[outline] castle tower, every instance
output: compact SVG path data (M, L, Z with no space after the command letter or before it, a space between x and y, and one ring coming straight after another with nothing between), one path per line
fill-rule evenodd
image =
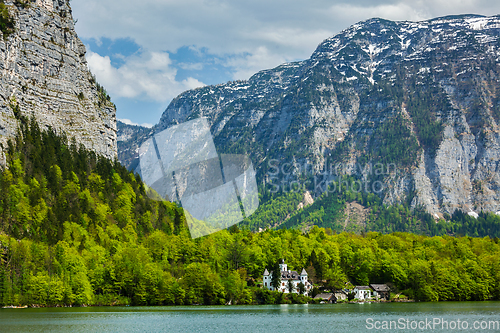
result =
M273 290L271 283L271 280L272 278L270 274L266 268L263 275L263 285L266 289Z
M303 268L301 273L300 275L300 279L302 283L306 284L308 275L305 269Z
M281 259L281 263L279 264L280 268L280 271L287 271L287 264L285 264L284 259Z

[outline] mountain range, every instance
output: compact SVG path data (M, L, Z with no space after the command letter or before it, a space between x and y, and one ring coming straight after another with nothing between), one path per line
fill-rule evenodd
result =
M422 207L437 218L458 210L469 213L500 210L500 179L498 172L500 157L500 48L500 16L461 15L444 17L419 22L393 21L376 18L358 23L322 42L307 60L289 63L257 73L247 80L202 87L182 93L171 102L156 125L150 130L139 129L129 140L119 139L119 160L130 168L134 168L138 160L138 147L149 136L175 124L199 117L207 117L218 151L225 153L248 153L258 171L258 180L276 188L276 184L308 179L306 186L316 198L327 186L311 186L312 182L324 182L346 175L357 177L367 189L375 193L387 204L407 203L412 207ZM131 126L119 125L123 129L134 130Z
M426 301L500 300L500 218L497 205L498 126L499 116L498 75L499 17L452 16L423 22L396 22L374 19L356 25L321 43L310 59L259 72L250 79L186 91L171 102L158 125L150 129L116 122L115 108L107 93L86 67L85 48L76 35L69 0L0 0L0 306L5 308L63 306L278 304L317 302L302 295L267 290L261 273L279 270L278 262L285 260L291 269L305 269L314 286L311 296L322 289L339 290L351 286L386 282L397 297ZM225 187L234 199L246 215L241 223L194 240L193 221L186 216L189 205L162 201L137 175L124 168L136 169L141 142L168 127L197 117L206 117L215 143L214 148L204 120L193 120L203 126L179 126L159 140L151 140L151 169L168 186L166 174L175 173L176 196L204 186L204 197L193 190L191 200L206 203L202 210L215 210L219 193L211 189ZM247 160L239 156L230 164L225 153L249 154L258 173L260 207L248 216L247 204L255 187ZM211 159L183 168L192 151L202 151L209 146ZM181 139L167 149L172 155L163 155L161 148L169 136ZM158 157L174 158L168 170ZM202 179L210 170L219 175L211 180ZM196 149L184 149L184 145L195 142ZM122 164L116 160L117 146Z

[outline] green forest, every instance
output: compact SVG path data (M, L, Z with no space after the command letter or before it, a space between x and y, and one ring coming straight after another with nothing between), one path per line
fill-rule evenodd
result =
M269 184L265 187L260 187L259 192L261 204L255 213L240 224L240 228L246 228L253 231L269 228L273 229L294 228L301 230L307 230L314 225L326 228L330 228L337 233L346 231L358 233L377 232L383 233L406 232L430 236L445 236L500 237L500 216L490 212L480 212L478 218L468 215L457 209L451 216L445 212L441 218L437 219L420 207L410 208L409 202L393 205L384 205L379 196L365 189L371 185L353 176L344 176L335 181L330 181L328 190L315 199L314 203L301 209L297 209L298 204L302 201L306 190L315 190L304 186L291 190L272 193L275 188L273 184ZM350 220L346 227L343 223L346 219L345 210L347 203L357 203L367 210L366 219L363 223L354 224ZM306 181L300 180L299 184L314 184L314 181Z
M405 207L384 207L375 195L355 195L349 192L323 198L301 212L303 221L311 218L308 209L315 208L318 225L305 232L295 229L268 230L261 232L251 232L249 225L235 226L207 236L194 239L190 237L182 209L173 203L149 200L140 177L129 172L118 163L100 157L53 131L40 129L36 122L22 117L18 137L6 147L8 166L0 173L0 305L154 305L303 303L312 300L301 295L288 296L278 292L265 291L261 288L263 269L272 270L280 259L285 259L290 269L297 270L306 269L315 285L311 296L324 289L339 289L351 285L365 285L369 283L390 283L395 291L421 301L462 300L498 300L500 296L500 246L497 238L452 237L445 234L433 237L400 232L385 234L376 232L338 233L328 225L328 217L336 213L346 200L359 200L378 213L370 225L375 226L382 220L395 232L404 221L413 221L415 212L407 212ZM296 194L289 194L288 201L265 191L260 198L276 208L274 215L265 216L265 210L255 214L261 219L282 220L301 198ZM456 215L455 221L467 224L468 216ZM398 216L406 216L398 223Z

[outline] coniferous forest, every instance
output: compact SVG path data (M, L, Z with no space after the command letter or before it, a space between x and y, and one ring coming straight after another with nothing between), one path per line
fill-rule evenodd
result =
M306 233L296 229L267 230L259 233L237 226L201 238L191 239L181 208L173 203L151 200L146 194L147 189L138 176L131 173L118 163L100 157L53 131L40 129L35 121L22 118L18 136L6 147L8 166L0 173L0 305L109 305L132 304L138 305L303 303L311 300L305 296L266 291L261 288L263 269L273 270L279 259L285 259L290 269L297 270L306 269L315 285L311 296L324 289L332 290L371 283L389 283L395 292L423 301L458 300L500 300L500 245L497 238L441 235L433 237L402 232L387 234L368 232L358 235L351 233L338 233L327 225L311 227ZM370 205L378 207L380 216L394 224L391 208L383 207L373 196L361 197L352 200L367 200ZM272 217L278 219L301 198L291 193L292 206L285 200L270 197L279 208ZM329 214L333 214L345 198L330 196L332 210L316 209L316 215L321 221Z

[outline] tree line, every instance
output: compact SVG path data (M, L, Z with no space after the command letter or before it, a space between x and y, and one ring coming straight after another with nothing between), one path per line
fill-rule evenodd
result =
M41 130L35 121L24 119L21 123L18 137L7 146L8 167L0 172L0 305L21 304L60 305L99 304L103 305L134 304L138 305L302 303L311 300L303 296L267 291L261 288L263 270L276 270L277 261L284 258L291 269L299 271L305 267L315 285L314 293L320 288L339 289L349 285L365 285L369 283L389 283L396 290L418 300L477 300L500 299L500 246L497 238L453 237L446 235L432 237L399 232L388 234L369 232L358 235L315 226L306 232L294 229L268 230L258 233L237 226L192 240L181 208L173 203L150 200L146 194L147 188L138 176L130 173L118 163L101 158L50 130ZM375 196L343 193L378 209L386 209ZM329 197L340 202L348 197ZM283 213L290 208L283 202ZM395 220L390 211L387 219ZM469 216L456 216L467 221ZM404 208L397 208L400 215Z
M369 233L363 236L350 233L335 234L329 229L314 227L307 233L291 230L268 231L255 233L235 228L192 240L186 231L170 235L158 229L140 238L132 229L109 226L95 238L80 225L66 223L63 238L54 245L28 239L19 240L4 234L0 234L0 304L76 305L81 304L112 305L248 304L304 302L308 299L300 295L289 296L261 289L263 269L275 270L279 258L284 258L291 269L299 271L304 266L315 286L312 296L321 288L331 290L372 283L389 283L394 291L421 301L466 300L498 300L500 296L500 246L497 239L441 236L430 237L404 233L387 234Z
M325 228L330 228L336 232L348 231L357 233L376 232L384 233L403 232L408 232L430 236L444 236L500 237L500 216L492 212L479 212L478 217L474 217L457 210L451 215L446 213L437 220L422 207L409 207L412 197L410 193L407 201L399 204L389 205L384 204L379 196L364 189L363 181L354 176L344 176L335 181L331 180L329 189L318 197L313 204L302 209L297 208L307 187L298 188L291 192L268 193L273 187L272 183L259 189L261 204L255 214L244 220L239 226L255 231L267 228L279 229L284 228L296 228L305 231L314 225ZM346 204L354 202L358 203L366 209L366 219L358 224L349 223L344 226ZM314 184L314 181L302 181L301 184Z

